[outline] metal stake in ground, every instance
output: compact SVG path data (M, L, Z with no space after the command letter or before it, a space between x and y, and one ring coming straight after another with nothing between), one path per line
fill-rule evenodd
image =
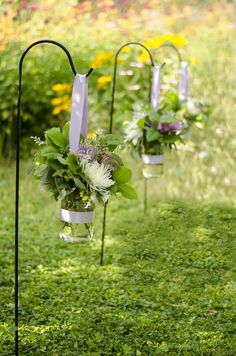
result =
M18 356L19 352L19 346L18 323L18 268L19 262L18 255L19 247L18 249L19 240L18 242L19 233L18 235L19 229L19 182L20 160L20 151L21 129L21 112L20 114L21 107L22 81L23 63L26 55L32 47L43 43L47 43L55 45L61 48L66 54L68 58L73 74L76 75L77 73L70 52L63 45L58 42L51 40L41 40L31 44L23 53L20 59L19 66L19 71L18 94L17 114L16 127L16 169L15 192L15 355ZM87 76L91 73L93 69L91 67L86 76Z
M116 53L115 58L114 68L112 86L111 108L110 111L110 120L109 133L112 134L113 130L113 119L114 107L115 97L116 83L117 69L118 61L118 57L123 48L134 45L139 46L146 50L150 58L151 66L154 67L154 62L153 57L151 53L148 48L141 43L137 42L128 42L120 47ZM100 264L103 265L104 254L105 238L106 218L107 203L106 205L105 203L104 210L103 227L102 234L101 253L101 257ZM150 84L150 89L148 95L148 100L150 101L151 90L151 86ZM151 76L151 69L150 71L150 78ZM145 197L145 202L147 198L148 197Z

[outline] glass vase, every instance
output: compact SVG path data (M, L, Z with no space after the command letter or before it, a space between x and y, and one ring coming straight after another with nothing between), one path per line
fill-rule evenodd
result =
M154 178L158 177L163 174L164 155L156 155L142 154L142 158L143 164L142 171L144 178L148 179L150 178Z
M74 196L70 195L63 199L61 203L61 208L60 215L61 225L60 238L64 241L70 243L84 243L88 242L92 239L93 235L93 227L94 207L90 200L83 201L79 194Z

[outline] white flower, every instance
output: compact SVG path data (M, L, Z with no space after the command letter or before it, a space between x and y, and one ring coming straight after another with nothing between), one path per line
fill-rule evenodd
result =
M142 129L139 128L137 124L138 119L127 123L125 129L125 142L132 142L136 146L139 140L142 136L143 134Z
M201 108L198 102L192 98L188 98L187 103L187 105L188 113L189 111L190 115L195 116L199 115L201 112Z
M111 174L109 166L102 164L97 163L99 162L93 162L91 163L86 163L84 166L84 170L88 177L90 182L90 184L93 190L103 193L104 191L115 183L111 178Z

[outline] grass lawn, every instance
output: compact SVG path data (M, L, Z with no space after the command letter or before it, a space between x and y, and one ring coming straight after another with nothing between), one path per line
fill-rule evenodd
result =
M39 193L39 187L30 176L24 176L21 185L20 263L19 274L20 311L19 316L20 355L176 355L235 355L235 341L233 337L235 329L234 311L235 303L235 275L233 266L235 246L233 239L236 232L236 210L232 205L192 201L188 202L161 197L157 192L150 198L148 216L143 216L142 194L138 203L115 200L109 204L105 256L105 265L101 268L99 261L102 214L97 210L94 241L87 245L69 245L59 240L58 205L51 200L46 192ZM14 355L14 301L13 297L14 259L14 184L13 167L0 169L1 222L0 233L1 294L0 323L0 356ZM141 181L137 181L138 190L142 192ZM27 170L23 164L22 175Z

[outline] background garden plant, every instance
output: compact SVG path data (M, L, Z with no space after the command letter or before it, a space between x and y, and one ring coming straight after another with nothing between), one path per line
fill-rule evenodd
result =
M1 165L0 172L0 206L2 214L0 233L1 288L0 333L0 355L13 355L14 330L13 326L13 290L14 168L8 158L14 158L13 150L17 86L17 67L22 50L37 39L47 38L60 41L71 51L79 73L85 73L92 65L95 69L89 80L89 120L91 133L99 126L108 129L114 54L123 43L135 40L142 42L151 50L157 64L165 63L163 81L164 89L178 89L179 64L174 52L166 48L156 51L163 42L169 41L178 47L184 60L190 60L190 96L209 100L212 106L211 120L204 129L193 128L189 139L176 151L167 154L164 175L149 184L149 215L144 219L141 193L138 203L124 201L111 203L108 213L106 264L102 269L98 267L100 246L101 214L96 217L95 239L90 246L77 249L63 245L57 238L58 211L45 192L38 193L39 187L27 173L31 170L31 155L35 150L30 136L42 136L47 127L62 126L69 118L72 76L63 53L49 45L34 48L27 57L24 66L22 145L21 194L20 269L20 342L22 354L36 355L43 353L58 355L68 349L68 354L77 355L77 349L81 350L81 355L117 354L124 355L156 355L160 354L207 355L234 355L234 280L235 194L236 190L235 167L236 149L235 128L235 79L233 73L235 66L235 4L231 1L165 1L110 1L82 2L49 0L45 1L5 1L0 4L0 126ZM133 104L139 102L148 104L150 62L141 49L127 48L120 54L114 115L115 132L121 139L123 123L129 116ZM142 193L141 165L124 152L124 164L135 167L133 181L138 192Z

